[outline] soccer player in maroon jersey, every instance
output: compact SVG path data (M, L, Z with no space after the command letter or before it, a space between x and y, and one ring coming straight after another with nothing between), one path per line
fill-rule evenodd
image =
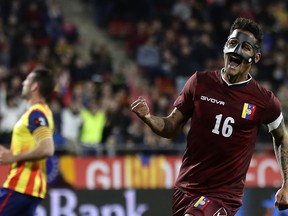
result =
M224 54L224 67L220 70L196 72L188 80L183 89L174 103L175 109L166 117L159 117L151 114L144 98L140 97L131 104L131 109L141 119L157 134L163 137L170 138L177 134L188 120L191 119L190 128L187 138L187 143L178 178L175 184L173 199L173 216L202 216L235 215L242 204L243 191L246 175L254 150L258 129L263 124L267 125L269 131L272 135L275 152L281 170L283 182L281 187L275 195L275 207L281 210L288 208L288 136L286 131L280 103L273 93L260 85L251 77L250 72L252 65L260 60L261 56L260 52L263 34L259 25L251 20L243 18L237 18L231 27L229 36L223 50Z

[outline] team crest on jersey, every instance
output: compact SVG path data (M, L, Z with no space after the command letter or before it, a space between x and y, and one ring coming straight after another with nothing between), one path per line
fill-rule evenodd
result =
M34 119L34 124L37 126L45 126L46 124L46 122L44 118L42 117L38 117Z
M194 207L195 207L202 210L205 209L210 202L210 201L207 197L201 196L198 200L194 205Z
M244 103L241 117L248 120L252 120L254 117L255 112L256 110L256 106L252 104L248 103Z
M228 216L228 214L225 208L223 207L222 207L214 214L212 215L215 216Z

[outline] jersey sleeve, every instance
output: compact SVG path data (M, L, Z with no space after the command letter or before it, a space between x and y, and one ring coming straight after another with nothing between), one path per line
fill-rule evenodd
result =
M48 127L49 127L48 121L44 113L39 110L33 110L29 115L28 124L28 128L31 133L32 133L38 128L43 126Z
M197 73L194 73L188 80L185 84L177 99L175 101L173 105L184 115L189 116L193 115L192 114L194 109L194 105L193 101L194 101L195 92L197 81Z
M274 94L271 94L271 96L266 110L263 116L263 120L264 124L266 124L270 132L275 129L279 126L283 118L283 116L280 102Z

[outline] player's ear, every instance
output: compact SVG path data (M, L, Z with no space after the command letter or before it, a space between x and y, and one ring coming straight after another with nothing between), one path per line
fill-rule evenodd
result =
M38 82L33 82L31 85L31 91L36 91L38 88Z
M260 52L256 54L254 60L255 64L256 63L261 59L261 53Z

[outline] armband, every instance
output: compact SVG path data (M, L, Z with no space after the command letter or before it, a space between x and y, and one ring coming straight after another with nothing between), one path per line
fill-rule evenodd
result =
M43 127L45 126L41 127L40 127L36 129L33 133L33 136L37 143L47 138L52 138L52 134L49 128L47 127Z

